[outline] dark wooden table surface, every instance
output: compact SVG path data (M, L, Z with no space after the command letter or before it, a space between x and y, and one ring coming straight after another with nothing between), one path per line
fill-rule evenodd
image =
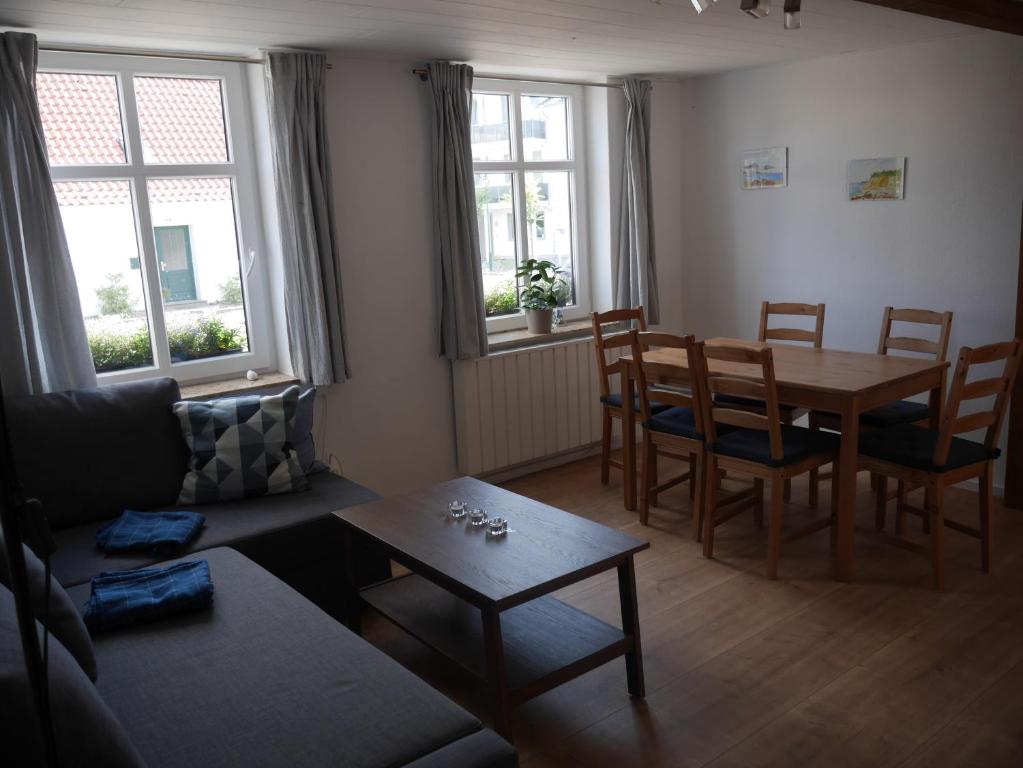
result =
M418 491L334 512L346 526L350 548L358 535L369 538L415 575L393 579L361 591L361 598L393 622L467 669L491 688L496 729L510 740L512 707L624 654L630 694L643 697L644 690L633 556L650 544L599 524L471 478L461 478ZM609 569L618 569L623 629L613 627L549 596L553 591ZM494 538L448 515L448 502L457 499L509 520L510 533ZM358 599L354 599L354 575L349 573L349 626L358 632Z

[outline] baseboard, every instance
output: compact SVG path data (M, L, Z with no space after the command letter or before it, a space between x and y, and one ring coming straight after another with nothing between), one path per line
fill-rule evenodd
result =
M555 467L570 463L599 454L601 450L601 445L599 441L582 447L554 454L490 472L477 475L478 479L497 484ZM616 439L612 441L612 451L620 447L620 440Z

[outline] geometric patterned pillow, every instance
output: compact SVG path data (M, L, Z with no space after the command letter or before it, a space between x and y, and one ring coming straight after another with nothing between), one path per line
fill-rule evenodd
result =
M207 402L183 401L174 404L173 411L179 420L183 436L192 454L178 499L178 504L201 504L306 489L307 482L294 447L294 422L299 400L299 387L291 386L278 395L262 397L255 395L218 399Z

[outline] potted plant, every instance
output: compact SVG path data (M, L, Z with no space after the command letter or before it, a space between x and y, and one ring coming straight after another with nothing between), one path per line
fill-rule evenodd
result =
M566 282L559 276L562 269L550 261L530 259L520 265L516 272L516 278L525 282L525 287L520 290L520 302L526 316L528 332L534 334L550 334L552 329L553 309L558 306L565 292Z

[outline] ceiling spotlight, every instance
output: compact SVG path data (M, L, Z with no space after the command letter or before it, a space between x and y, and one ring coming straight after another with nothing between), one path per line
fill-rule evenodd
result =
M785 0L784 5L784 27L786 30L799 29L801 25L800 20L801 0Z
M715 3L718 0L691 0L692 4L697 12L698 14L703 12L705 10L711 5Z
M762 18L769 15L770 11L770 0L741 0L741 10L755 18Z

